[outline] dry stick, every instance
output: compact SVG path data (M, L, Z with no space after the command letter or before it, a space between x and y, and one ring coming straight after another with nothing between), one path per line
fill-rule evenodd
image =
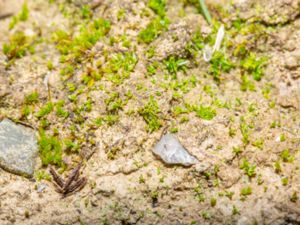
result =
M75 178L79 176L79 171L81 167L81 163L79 163L77 167L74 169L72 171L65 184L64 187L65 192L66 192L68 188L74 179Z
M6 13L1 15L0 16L0 20L5 19L12 16L14 14L12 13Z
M85 178L82 178L77 182L72 185L70 185L67 191L67 192L64 193L62 197L63 198L67 197L71 195L76 191L80 191L86 184L87 182L87 178L83 177Z
M62 178L58 175L52 167L50 167L50 172L53 177L54 181L57 183L59 187L64 188L64 182Z

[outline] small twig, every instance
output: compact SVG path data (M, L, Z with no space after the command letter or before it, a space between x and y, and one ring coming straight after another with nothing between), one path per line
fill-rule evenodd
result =
M81 167L81 163L79 163L75 169L73 169L67 180L64 185L64 189L67 190L72 182L73 180L74 182L75 178L79 176L79 171Z
M5 19L12 16L14 14L12 13L5 13L1 15L0 16L0 20Z
M62 198L64 198L76 192L76 191L80 191L86 184L87 182L87 178L84 177L79 179L80 172L79 174L79 172L82 165L82 163L79 163L71 172L66 181L63 180L51 166L50 169L50 174L52 175L56 192L62 194Z
M50 167L50 172L56 184L58 184L59 187L62 188L64 187L64 182L62 178L58 175L52 167Z

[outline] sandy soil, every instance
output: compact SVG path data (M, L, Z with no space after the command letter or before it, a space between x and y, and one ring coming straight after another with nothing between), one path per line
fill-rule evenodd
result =
M300 202L298 198L300 191L299 153L300 139L300 25L300 2L296 0L253 0L235 1L231 4L226 1L207 1L213 17L226 25L227 30L225 42L227 46L237 46L245 41L247 47L259 57L266 56L268 60L264 68L264 75L260 81L251 80L255 86L255 90L241 91L241 69L237 67L228 72L222 72L219 85L208 73L209 64L202 59L202 50L192 60L185 49L197 29L207 36L211 29L195 7L182 1L167 0L167 15L171 23L168 29L149 45L137 42L137 34L156 16L147 6L147 1L121 0L103 0L101 5L94 10L94 18L102 17L111 21L111 29L106 37L98 41L87 54L92 55L93 61L86 60L80 63L69 80L62 79L60 73L64 65L52 39L53 32L60 29L76 33L79 29L78 9L88 1L60 1L28 0L29 20L19 22L9 31L10 18L0 19L0 116L22 121L36 128L40 127L41 121L33 115L50 99L45 83L48 78L52 101L65 100L65 109L72 113L89 101L93 102L91 110L82 113L83 122L77 124L75 114L65 119L57 117L54 112L47 116L49 125L46 129L50 135L57 129L61 139L71 136L70 126L75 124L75 139L82 140L79 154L64 154L64 161L67 166L64 176L82 157L86 158L82 174L88 178L88 183L83 190L62 200L50 180L28 179L0 170L0 225L19 224L86 224L213 224L300 224ZM135 52L138 62L128 78L117 86L106 76L89 86L83 83L82 78L89 68L96 68L96 62L105 63L106 56L127 51ZM201 162L193 167L167 166L152 153L152 148L166 130L171 131L174 126L178 130L175 134L188 151ZM7 57L2 52L2 47L16 31L24 31L25 35L38 37L40 41L35 45L35 52L18 59L7 69ZM178 71L176 81L166 77L166 70L160 69L152 76L147 75L147 66L154 61L162 62L170 56L182 57L191 60L186 71ZM94 126L93 120L107 112L106 100L115 91L124 101L129 90L133 95L118 112L119 121L112 125ZM145 121L137 112L148 100L150 96L154 96L160 108L161 128L151 133L147 130ZM205 120L196 116L195 111L175 116L172 112L175 106L182 106L186 104L198 104L211 105L216 111L216 116L211 120ZM254 29L252 33L234 33L231 25L239 17L245 19L247 23L260 23L262 30ZM39 102L34 106L33 113L26 116L22 115L24 97L34 91L39 92ZM18 0L1 0L0 13L12 12L17 16L22 6ZM68 99L67 82L72 82L79 91L76 104ZM256 167L254 176L247 175L243 166L245 160ZM109 45L111 36L121 40L124 33L131 43L128 47L121 41ZM145 54L152 47L156 48L154 57L150 59ZM48 167L42 167L40 160L35 170L48 172ZM228 48L227 52L236 62L238 57L233 56L233 51ZM47 61L53 61L54 68L49 70ZM249 186L252 193L242 195ZM120 8L126 13L120 17ZM232 149L241 149L238 154ZM175 91L180 97L174 98ZM179 86L187 83L184 89Z

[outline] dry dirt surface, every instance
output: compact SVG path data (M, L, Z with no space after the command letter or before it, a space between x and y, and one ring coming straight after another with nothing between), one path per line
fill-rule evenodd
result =
M300 2L296 0L259 0L205 1L214 20L210 26L199 12L198 1L186 0L149 1L145 0L104 0L100 1L70 0L0 0L0 118L6 118L26 124L36 130L39 140L40 156L37 160L35 175L30 179L14 175L0 169L0 225L23 224L37 225L76 224L86 225L107 224L162 224L166 225L211 224L237 224L241 225L264 224L280 225L287 224L300 224L300 99ZM167 165L153 154L152 149L164 133L174 133L184 147L199 160L198 164L188 167ZM82 176L89 180L83 189L63 199L55 190L49 171L50 164L65 177L83 159ZM220 24L225 24L226 33L220 50L214 54L210 62L203 61L204 46L213 46Z

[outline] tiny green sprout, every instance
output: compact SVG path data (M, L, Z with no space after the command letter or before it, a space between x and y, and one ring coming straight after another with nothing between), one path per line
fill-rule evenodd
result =
M49 71L52 71L54 68L53 62L52 61L48 61L47 63L47 67Z
M270 128L275 129L273 128L281 127L281 126L280 122L275 120L275 121L272 122L270 126Z
M216 112L215 109L214 109L209 106L205 106L201 105L199 106L195 106L194 109L195 113L196 111L196 116L197 116L205 120L211 120L216 116Z
M83 19L90 19L93 15L93 14L89 6L87 5L83 5L81 9L81 15Z
M256 170L256 165L252 165L245 159L243 159L243 163L240 165L240 169L243 169L245 174L250 178L254 177L256 175L255 168Z
M51 164L61 166L62 164L62 148L61 143L57 137L55 136L47 136L43 130L41 131L40 132L40 137L38 141L40 155L42 162L43 165L46 166L49 164Z
M140 174L139 181L140 184L145 183L145 179L142 174L141 176Z
M283 186L287 186L288 184L288 178L286 177L282 178L281 181Z
M166 9L165 8L166 4L165 0L149 0L148 3L148 7L152 9L158 16L163 17L164 17L166 13Z
M258 149L262 150L264 145L264 140L261 138L259 138L255 140L252 144L253 146L258 148Z
M252 51L247 58L241 61L241 67L247 71L252 75L254 80L259 81L260 81L262 77L264 74L263 68L266 62L266 57L258 58Z
M69 113L63 109L64 103L64 102L65 101L61 100L57 102L56 105L56 114L58 117L67 118L69 115Z
M27 105L31 105L38 102L39 100L39 93L35 91L29 94L30 95L25 96L25 104Z
M282 151L280 155L280 156L284 163L285 162L293 162L294 160L294 158L291 154L289 150L290 149L286 149Z
M122 20L125 16L126 14L124 13L126 13L124 9L120 9L117 13L117 17L118 21Z
M249 186L242 188L240 194L242 196L247 196L252 194L252 188Z
M64 142L64 150L68 151L66 152L78 153L80 148L80 145L76 142L73 141L69 139L65 139Z
M29 11L26 1L22 6L22 8L18 15L13 16L12 19L9 24L9 30L13 29L19 21L24 21L28 20L29 15Z
M50 102L49 102L46 104L41 108L40 109L36 114L36 117L39 119L47 115L52 112L53 108L53 104Z
M106 99L105 98L106 107L107 111L111 113L115 113L123 108L124 103L123 102L121 98L120 97L118 92L114 92L112 93L111 93L110 97Z
M26 21L28 19L29 15L29 10L26 2L22 5L22 9L19 15L19 19L22 21Z
M205 200L205 196L203 192L203 188L202 188L201 184L198 184L194 189L196 199L200 202L204 202Z
M48 173L44 170L39 170L35 172L34 175L35 179L38 181L44 180L51 181L51 177L49 173Z
M231 127L229 127L229 135L230 137L234 137L235 136L237 131L236 130L235 128Z
M175 57L171 56L166 61L165 59L164 64L168 72L173 75L176 76L179 70L186 71L186 67L189 63L189 61L184 59L176 59Z
M139 109L138 112L143 118L147 124L148 125L147 130L151 132L151 133L159 129L162 125L162 123L160 119L159 114L161 111L157 102L154 98L153 96L150 96L148 103L142 108Z
M264 181L261 174L259 174L257 178L257 183L258 185L262 185L264 182Z
M290 201L293 202L297 202L298 198L297 192L295 190L290 198Z
M170 133L177 133L179 129L177 128L179 127L172 127L169 129Z
M239 146L235 146L237 147L233 147L232 151L234 154L236 156L240 155L243 151L241 147Z
M286 139L286 138L285 134L280 134L280 142L284 142Z
M230 191L225 191L225 196L231 200L232 200L232 198L234 194L234 192Z
M117 115L109 114L103 117L103 121L108 125L111 126L118 122L119 120L119 116Z
M232 209L232 215L235 215L240 214L240 213L237 207L234 205Z
M141 30L138 35L138 41L141 43L149 44L150 43L158 37L161 33L167 29L169 22L166 18L163 19L159 17L157 17L150 22L145 29Z
M240 90L245 92L246 91L254 91L252 92L256 91L256 87L254 83L245 75L242 75L241 79Z
M216 206L217 203L217 199L214 197L213 196L210 200L210 203L212 207Z
M249 124L248 126L244 118L245 117L241 117L240 122L240 129L242 136L242 140L245 145L247 145L249 142L249 132L250 134L249 127L250 129Z
M274 164L274 168L276 173L280 173L282 170L281 166L280 161L276 161Z
M217 82L220 82L222 72L229 72L233 67L234 69L234 64L227 58L223 52L219 51L218 51L214 53L212 58L210 62L211 66L210 67L209 72Z
M25 56L27 52L33 46L30 46L31 40L22 32L17 32L10 36L10 40L9 43L4 43L3 46L3 52L6 56L8 60L11 60Z
M206 211L203 211L201 215L202 215L203 218L207 220L211 219L211 217L212 217L210 213Z
M159 66L159 63L157 62L155 62L151 64L147 67L147 74L151 76L155 74L156 73Z

